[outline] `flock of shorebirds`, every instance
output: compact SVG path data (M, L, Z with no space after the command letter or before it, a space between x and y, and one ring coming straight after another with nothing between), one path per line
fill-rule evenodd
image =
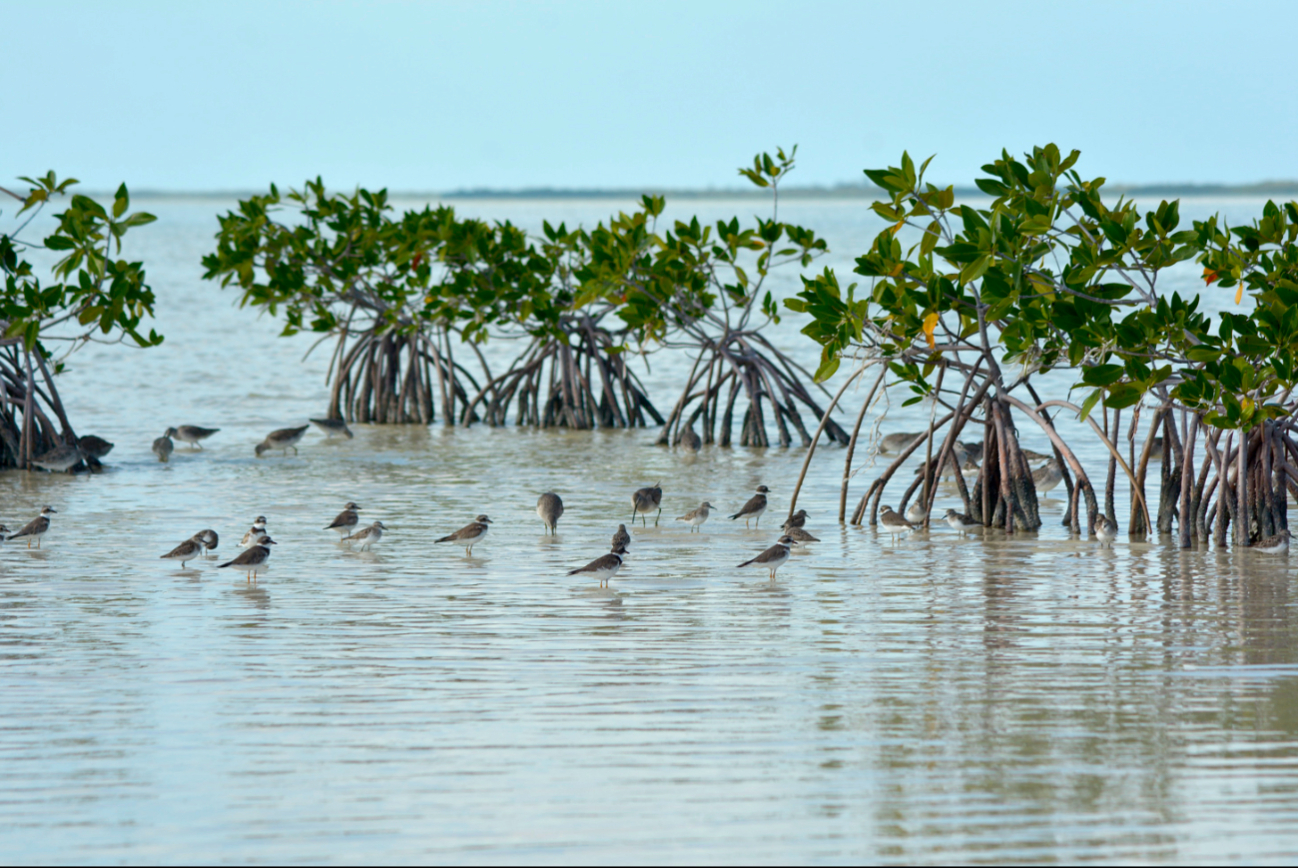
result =
M792 547L820 541L805 529L807 511L799 509L784 522L777 542L736 568L765 567L772 582L789 557ZM270 537L265 516L258 516L239 542L243 552L216 567L245 571L247 581L253 582L267 563L276 541ZM387 529L380 520L361 527L358 504L350 501L325 529L341 533L341 541L367 551L379 542ZM566 575L594 579L603 587L622 569L632 537L622 523L612 538L610 551ZM82 460L102 458L114 445L90 435L33 461L48 470L69 471ZM165 463L174 450L173 438L201 451L201 442L221 430L183 424L169 429L152 444L152 451ZM212 529L203 529L160 558L180 562L181 567L217 548L220 536ZM912 503L904 516L885 504L878 517L882 530L894 537L914 531L925 519L922 504ZM479 515L467 525L433 542L463 545L467 556L486 537L493 521L486 515ZM651 512L656 527L662 514L662 487L659 483L633 492L631 524L639 516L646 527ZM1038 493L1048 492L1062 482L1062 472L1055 457L1023 450L1029 461L1041 463L1032 474ZM0 524L0 540L25 539L39 548L42 537L49 531L55 508L46 505L38 516L14 534ZM296 446L310 425L273 431L253 449L258 458L268 451L297 452ZM555 534L565 507L560 496L548 491L538 499L536 510L548 533ZM754 495L730 519L757 526L768 505L769 487L759 484ZM982 456L982 443L954 443L954 459L963 472L975 471ZM701 531L715 507L706 501L675 519L687 524L691 533ZM951 528L962 533L982 528L981 523L954 509L947 509L943 519ZM884 436L879 446L884 453L902 451L922 434L898 433ZM1115 519L1101 515L1093 532L1102 545L1110 545L1119 533ZM342 420L311 419L328 436L354 436ZM1253 546L1264 553L1288 550L1288 531Z

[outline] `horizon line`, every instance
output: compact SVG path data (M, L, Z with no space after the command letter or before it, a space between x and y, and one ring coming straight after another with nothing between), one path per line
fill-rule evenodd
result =
M722 187L674 188L647 184L643 187L582 187L536 186L513 188L471 187L441 191L388 189L389 198L460 199L595 199L638 198L644 195L658 195L671 198L700 199L767 198L770 194L770 189L753 187ZM1151 195L1194 197L1244 195L1298 195L1298 180L1267 180L1243 184L1176 182L1129 184L1105 184L1104 191L1126 196ZM834 185L807 185L791 186L780 190L782 198L877 198L888 194L870 182L851 183L841 182ZM244 198L263 193L264 189L217 189L195 190L159 188L145 188L131 192L133 198ZM956 196L987 198L986 194L974 186L954 185ZM112 190L87 191L84 195L112 197Z

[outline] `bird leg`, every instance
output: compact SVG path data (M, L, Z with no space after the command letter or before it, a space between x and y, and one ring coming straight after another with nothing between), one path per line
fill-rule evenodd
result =
M662 511L661 507L659 507L655 520L655 526L657 527L659 523L659 519Z

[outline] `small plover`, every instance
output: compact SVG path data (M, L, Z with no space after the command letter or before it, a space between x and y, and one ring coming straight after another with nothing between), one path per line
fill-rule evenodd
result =
M261 537L268 536L266 529L267 519L263 516L258 516L255 520L251 528L243 537L240 543L240 547L247 548L257 543Z
M614 551L620 547L628 547L631 541L631 538L624 524L619 524L618 529L612 537L611 547Z
M944 519L951 528L962 533L981 527L981 523L976 521L970 516L966 514L958 512L952 508L947 508Z
M317 426L329 439L340 435L350 440L354 436L344 420L340 419L323 419L313 418L308 421Z
M1111 547L1113 542L1117 539L1119 529L1116 520L1102 513L1097 516L1094 529L1094 534L1101 544L1102 547L1107 546Z
M891 506L886 505L881 508L879 519L879 523L885 531L894 537L907 533L914 529L913 524L902 516L896 513Z
M733 520L743 517L748 528L750 520L759 526L761 516L767 508L767 499L768 487L760 484L756 489L757 493L735 514L728 517Z
M51 524L51 516L58 512L53 507L46 505L42 510L39 516L28 523L8 539L27 538L27 547L31 549L31 541L35 538L38 550L41 545L41 538L49 531Z
M103 458L113 449L115 444L95 435L88 435L78 438L78 445L84 457L98 460Z
M1042 494L1055 488L1062 482L1063 476L1062 468L1056 459L1052 457L1042 466L1033 471L1032 478L1036 492Z
M205 554L209 551L215 550L218 546L219 538L216 532L211 529L205 529L195 534L191 539L199 543L202 547Z
M353 502L348 501L343 509L325 529L334 529L345 537L353 532L359 523L358 512L361 508Z
M192 425L183 425L167 429L167 435L188 444L193 448L202 449L200 441L217 433L220 429L210 429Z
M642 522L647 528L647 520L644 516L649 512L656 510L655 525L657 527L661 511L662 490L659 482L655 485L637 490L633 495L633 510L632 523L634 523L634 517L638 514L642 514Z
M270 555L269 546L278 544L268 536L263 536L259 543L248 548L242 552L232 560L225 563L219 564L217 568L225 568L234 567L246 570L248 582L256 579L259 569L267 563Z
M1287 552L1289 547L1290 534L1288 530L1284 529L1277 534L1267 537L1256 542L1250 547L1255 551L1268 554L1277 554Z
M361 550L364 550L380 541L386 528L380 521L375 521L371 525L360 530L346 537L344 541L355 543L359 543Z
M801 544L811 542L819 542L820 540L801 527L787 529L786 534L795 542Z
M82 460L82 454L78 446L74 443L59 445L32 459L31 463L38 467L53 472L68 472Z
M917 526L922 525L926 516L926 513L920 501L915 501L908 506L905 515L906 519Z
M768 568L770 580L774 582L778 568L788 561L790 554L790 546L797 544L789 535L782 535L775 544L754 558L739 564L737 568L742 568L754 565Z
M453 542L465 546L467 556L471 556L472 547L483 539L489 531L489 525L493 522L485 515L479 515L474 521L453 533L438 539L433 543Z
M588 576L599 581L601 587L606 587L609 580L615 576L623 564L627 550L623 545L615 548L608 554L602 556L592 561L585 566L568 572L568 576L580 575L584 577Z
M151 449L161 462L168 462L170 456L174 450L174 445L168 433L158 438L153 441ZM168 428L168 432L172 430Z
M923 432L909 433L898 432L886 435L880 440L880 451L884 453L898 452L902 451L918 438L923 436Z
M700 506L677 518L676 521L683 521L689 524L691 533L698 529L701 533L701 525L707 521L710 514L710 510L714 508L709 502L704 501Z
M1045 454L1026 449L1020 449L1021 453L1028 462L1044 462L1049 460L1054 456L1051 454Z
M805 509L800 509L787 519L781 528L786 531L795 528L800 528L805 526L807 520L808 514Z
M552 492L546 492L540 496L535 510L550 534L557 534L557 522L564 512L564 506L560 497Z
M286 428L273 431L259 444L255 448L255 453L259 458L265 451L280 450L285 456L288 449L292 448L296 457L298 453L296 446L310 425L305 425L295 428Z
M180 544L170 552L161 556L160 559L180 560L182 569L184 569L187 561L198 558L203 551L203 547L202 543L192 538Z

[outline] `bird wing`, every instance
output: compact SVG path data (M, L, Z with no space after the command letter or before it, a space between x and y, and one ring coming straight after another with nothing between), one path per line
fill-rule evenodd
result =
M739 567L745 567L755 563L760 564L765 564L778 557L785 551L785 547L781 545L777 544L764 551L756 557L739 565Z
M745 515L754 513L765 508L767 500L765 496L758 494L753 497L743 506L739 512L729 517L732 519L736 519Z
M614 554L606 554L594 560L585 566L576 570L571 571L566 575L573 575L583 573L591 573L616 567L621 565L621 558Z
M29 522L9 538L13 538L43 533L49 528L49 519L43 516Z
M166 555L161 556L161 558L176 558L187 555L196 554L201 550L200 544L192 540L188 540L179 545Z
M435 541L436 543L461 540L478 536L482 531L485 525L474 522L450 534Z
M354 511L348 510L344 510L324 529L331 529L339 527L345 527L353 525L358 522L358 516Z

